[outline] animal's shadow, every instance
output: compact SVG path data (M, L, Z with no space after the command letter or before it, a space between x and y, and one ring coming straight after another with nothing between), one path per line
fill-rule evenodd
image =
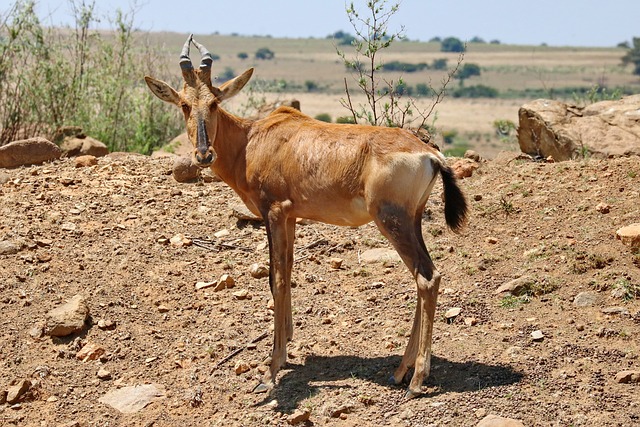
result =
M302 400L318 393L321 389L334 388L349 388L341 380L352 378L361 379L403 392L407 384L398 386L391 384L390 377L402 359L399 355L383 357L333 356L313 356L307 357L305 364L288 364L271 395L257 404L262 405L276 398L278 403L276 410L286 413L294 411ZM517 383L523 378L523 374L507 366L493 365L475 362L454 362L432 355L431 372L425 384L425 393L423 397L433 397L442 393L474 391ZM330 382L340 382L334 386ZM408 374L414 373L411 368Z

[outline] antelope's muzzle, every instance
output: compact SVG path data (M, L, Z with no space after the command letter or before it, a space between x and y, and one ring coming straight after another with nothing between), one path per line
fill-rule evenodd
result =
M197 166L205 167L209 166L215 159L215 154L212 148L209 144L209 140L204 120L199 120L197 128L197 140L195 154L195 158Z

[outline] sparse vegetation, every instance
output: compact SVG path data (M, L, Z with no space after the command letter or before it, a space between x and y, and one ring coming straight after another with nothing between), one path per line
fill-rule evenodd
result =
M632 41L633 46L628 48L629 49L622 58L622 62L624 66L631 64L633 65L633 74L640 75L640 37L634 37Z

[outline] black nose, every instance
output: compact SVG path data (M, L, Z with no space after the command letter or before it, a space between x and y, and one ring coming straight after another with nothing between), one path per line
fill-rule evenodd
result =
M202 154L198 152L195 154L195 158L198 164L205 166L211 164L213 160L213 153L210 151L205 152L207 153Z

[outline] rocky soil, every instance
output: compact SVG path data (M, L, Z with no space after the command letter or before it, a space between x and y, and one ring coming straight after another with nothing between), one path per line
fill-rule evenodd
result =
M415 305L415 287L406 268L395 260L364 262L368 250L390 248L373 224L354 229L301 223L297 229L293 298L295 329L288 362L273 396L251 394L264 371L271 346L272 315L268 282L251 264L268 264L265 229L260 223L236 218L231 212L241 202L222 182L177 183L171 175L172 160L114 153L85 168L66 158L49 164L0 171L0 425L15 426L262 426L266 425L393 426L475 426L489 414L515 419L527 426L632 426L640 423L640 254L615 238L616 229L640 221L640 157L539 164L507 153L481 165L472 177L460 181L472 207L469 226L458 236L445 228L439 186L435 189L422 223L427 246L444 277L436 315L432 368L421 398L403 401L404 389L387 383L407 344ZM64 337L51 336L53 315L78 294L76 314L89 313L80 331ZM109 398L132 389L151 392L118 411Z

